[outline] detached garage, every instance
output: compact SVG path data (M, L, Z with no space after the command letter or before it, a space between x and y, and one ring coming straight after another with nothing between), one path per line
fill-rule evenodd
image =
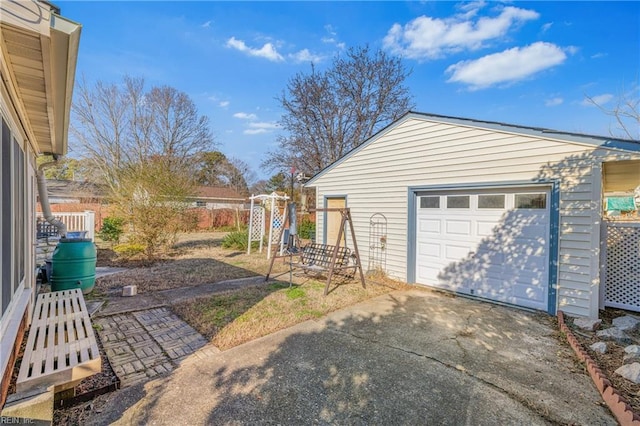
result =
M604 305L604 288L599 284L606 261L601 258L603 204L608 172L616 191L640 188L640 173L625 172L640 169L640 141L620 140L491 122L410 112L313 177L305 186L316 188L317 205L326 207L338 202L350 208L363 266L367 269L383 269L388 275L408 282L555 314L559 308L571 315L595 317ZM336 229L331 214L317 216L317 240L332 245L330 229Z

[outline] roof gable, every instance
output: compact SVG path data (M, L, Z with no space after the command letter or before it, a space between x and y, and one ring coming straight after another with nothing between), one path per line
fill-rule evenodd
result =
M619 139L603 136L566 132L543 128L517 125L498 122L487 121L410 111L375 134L312 177L304 186L312 186L316 180L347 159L353 156L362 149L370 145L407 121L413 119L479 129L512 134L535 137L567 143L577 144L636 152L640 152L640 140Z

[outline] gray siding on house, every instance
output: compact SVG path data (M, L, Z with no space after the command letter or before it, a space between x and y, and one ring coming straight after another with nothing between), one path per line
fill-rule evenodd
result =
M369 253L369 217L375 213L383 213L388 219L387 255L386 270L389 275L403 280L407 280L408 187L444 185L464 185L521 181L534 183L558 180L560 184L559 229L558 308L569 314L583 316L597 316L598 302L598 263L602 160L640 158L629 153L599 148L591 145L557 139L532 136L435 121L409 116L382 132L327 170L315 177L310 185L317 188L317 205L321 206L325 197L333 195L348 195L347 202L352 214L363 266L367 269ZM317 240L322 241L323 215L317 215Z

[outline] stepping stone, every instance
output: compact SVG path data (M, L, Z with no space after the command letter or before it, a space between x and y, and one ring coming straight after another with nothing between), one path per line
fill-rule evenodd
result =
M601 339L609 341L614 341L622 345L627 345L632 342L631 338L623 331L616 327L612 327L607 329L598 331L596 334Z
M640 354L640 345L630 345L624 348L625 353L630 354Z
M602 321L601 319L578 318L574 319L573 324L577 327L584 330L591 331L595 331L601 325Z
M613 326L623 331L633 331L637 329L640 322L638 318L628 315L620 317L614 318L612 322Z
M640 353L628 353L624 355L623 360L623 364L629 364L636 363L640 362Z
M616 370L615 369L615 373L623 377L628 380L632 381L633 383L640 384L640 363L636 362L636 363L624 365Z
M593 344L589 347L595 352L598 353L603 354L607 352L607 344L604 342L597 342Z

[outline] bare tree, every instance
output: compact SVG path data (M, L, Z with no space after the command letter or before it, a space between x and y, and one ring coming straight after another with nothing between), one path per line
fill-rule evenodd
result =
M640 140L640 86L636 85L628 92L623 89L621 93L618 97L613 107L609 108L592 97L586 95L586 100L596 106L607 115L615 119L615 127L610 128L609 133L613 136L636 140Z
M72 121L71 132L80 155L92 162L109 186L117 188L121 171L152 160L176 172L192 173L200 153L211 150L215 146L209 127L207 116L199 116L195 105L188 95L168 86L154 87L145 92L144 79L125 77L122 84L107 84L99 81L93 87L82 81L76 88L75 101L72 107Z
M209 127L208 117L198 115L194 102L185 94L169 86L155 87L146 92L143 79L126 77L121 85L100 83L90 86L83 81L77 86L75 102L72 107L72 122L71 131L80 154L94 166L103 183L107 184L111 190L111 197L120 216L127 220L133 230L130 241L141 244L149 258L173 240L178 229L181 215L187 206L186 198L193 193L195 182L194 173L198 158L202 152L209 151L215 146Z
M312 174L332 163L363 142L369 137L412 108L411 97L405 82L410 72L405 69L400 58L392 57L380 50L373 52L367 46L348 50L344 56L337 56L328 70L319 73L312 64L310 74L299 73L289 81L286 91L278 99L285 111L280 124L288 134L278 137L279 148L269 154L262 166L270 170L287 169L293 166L307 174Z

